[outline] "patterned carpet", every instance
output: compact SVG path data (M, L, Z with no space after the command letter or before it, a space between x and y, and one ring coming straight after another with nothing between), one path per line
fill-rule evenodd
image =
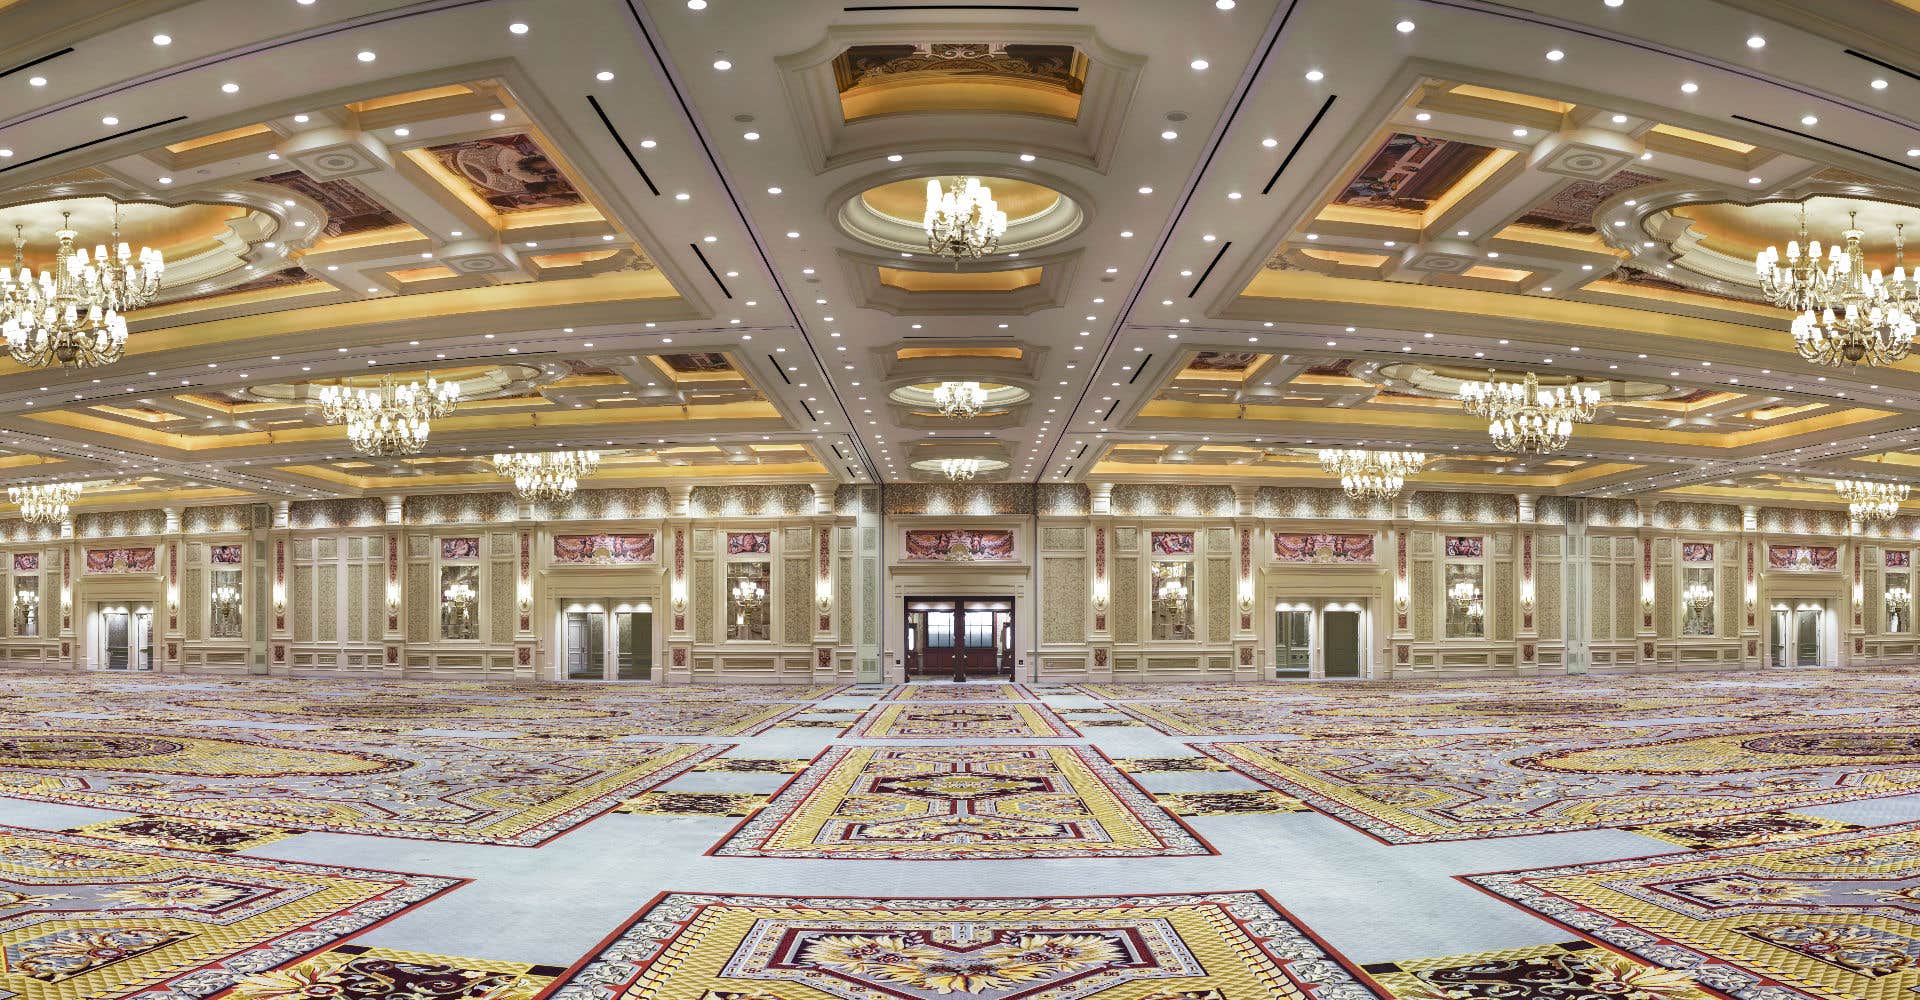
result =
M0 1000L548 1000L1359 1000L1914 1000L1920 976L1920 669L1390 683L817 686L746 688L227 679L147 675L0 673Z

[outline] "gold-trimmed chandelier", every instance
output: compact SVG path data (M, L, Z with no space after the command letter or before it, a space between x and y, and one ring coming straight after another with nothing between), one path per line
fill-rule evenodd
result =
M6 490L8 501L18 507L22 518L30 524L59 524L68 517L72 504L82 491L80 483L49 483L10 487Z
M1416 473L1425 465L1425 453L1410 451L1379 451L1360 449L1321 449L1317 455L1323 471L1339 478L1346 496L1357 499L1390 500L1399 495L1407 477Z
M572 497L577 490L579 481L592 473L600 463L600 453L589 450L499 453L491 458L495 471L513 481L516 493L522 500L537 502L555 502Z
M929 250L957 262L966 259L976 259L994 251L1007 230L1007 217L994 200L990 189L976 177L957 178L952 187L944 187L938 178L930 178L927 182L926 208L923 225Z
M1589 423L1596 417L1601 396L1597 385L1576 384L1541 387L1536 374L1528 371L1521 382L1494 380L1461 383L1458 397L1467 413L1489 419L1489 435L1496 448L1502 452L1549 454L1565 448L1571 438L1573 423Z
M75 246L79 234L71 227L71 213L64 213L53 268L35 277L25 263L24 227L16 225L13 269L0 267L0 333L13 360L28 367L102 367L121 360L128 332L122 313L148 305L159 290L165 262L161 253L143 246L136 255L120 238L117 203L111 235L112 252L106 244L96 245L91 256Z
M949 481L956 482L973 480L980 470L981 462L976 458L945 458L940 460L939 468Z
M1771 303L1797 312L1790 328L1797 354L1807 361L1825 366L1891 365L1911 353L1917 332L1915 314L1920 311L1920 268L1911 276L1904 267L1904 224L1896 224L1894 242L1896 265L1890 277L1866 266L1861 232L1851 211L1842 244L1829 246L1823 261L1820 241L1807 239L1804 203L1801 208L1799 239L1789 242L1785 258L1772 246L1756 255L1755 265L1760 287Z
M430 378L422 382L397 383L384 378L376 388L335 384L322 387L317 397L322 418L331 424L345 426L350 444L360 453L377 458L418 454L423 448L430 432L430 421L452 414L459 397L459 385Z
M1702 614L1711 607L1714 599L1713 591L1702 581L1696 580L1687 584L1682 593L1682 602L1688 611L1697 614Z
M987 391L978 381L942 381L932 391L932 400L943 416L961 419L969 419L976 416L985 407L987 400Z
M1847 502L1850 518L1862 522L1889 521L1898 513L1900 504L1908 498L1910 488L1905 484L1851 480L1836 480L1834 486L1841 498Z

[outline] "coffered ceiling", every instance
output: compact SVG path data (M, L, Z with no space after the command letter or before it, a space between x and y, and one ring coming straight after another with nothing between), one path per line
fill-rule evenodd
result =
M1313 451L1322 446L1412 447L1435 456L1414 487L1831 503L1833 477L1907 478L1919 465L1920 361L1853 369L1809 365L1753 281L1753 253L1808 230L1829 244L1856 218L1874 265L1891 269L1896 226L1920 231L1920 15L1891 0L1835 0L1814 10L1782 0L1532 0L1114 0L1046 5L635 0L170 0L141 4L26 0L0 7L0 232L21 226L29 265L44 266L63 212L90 247L118 220L124 240L164 251L169 275L156 304L130 313L127 358L105 369L39 370L0 360L0 478L94 482L82 505L470 490L500 485L486 459L508 448L596 447L608 455L592 484L713 479L904 481L938 478L941 458L981 458L985 478L1017 481L1198 479L1324 485ZM1451 389L1490 372L1602 387L1601 415L1558 456L1500 455ZM462 385L462 402L410 459L365 459L309 405L320 386L429 376ZM927 182L982 177L1009 217L999 249L958 265L929 252L920 225ZM986 403L971 420L942 416L931 389L946 379L982 382Z

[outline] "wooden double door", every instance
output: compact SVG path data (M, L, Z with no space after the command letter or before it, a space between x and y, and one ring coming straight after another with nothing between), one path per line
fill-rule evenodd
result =
M953 598L906 598L906 668L909 676L1012 676L1014 665L1014 606L1012 598L957 597Z

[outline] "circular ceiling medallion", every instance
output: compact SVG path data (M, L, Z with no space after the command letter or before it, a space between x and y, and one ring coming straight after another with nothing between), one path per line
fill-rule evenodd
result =
M1008 218L1007 231L998 244L997 254L1022 252L1057 243L1079 231L1087 220L1082 206L1071 196L1053 187L1033 181L961 173L913 176L866 187L846 199L839 209L837 222L845 232L865 243L897 252L929 253L924 223L928 179L938 180L944 187L976 175Z
M986 396L979 415L985 416L1003 413L1030 400L1030 391L1017 386L985 381L977 381ZM930 416L940 416L941 407L934 399L934 392L941 381L913 383L897 387L888 394L893 402Z
M322 387L339 384L365 388L376 388L385 380L397 382L423 381L429 377L459 386L461 402L523 395L569 374L567 367L527 364L484 365L361 374L296 383L274 383L251 386L236 391L237 396L259 402L304 404L315 399Z

